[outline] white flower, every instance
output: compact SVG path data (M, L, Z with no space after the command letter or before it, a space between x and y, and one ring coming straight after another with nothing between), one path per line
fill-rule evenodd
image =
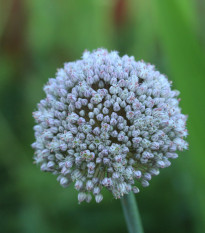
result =
M72 181L78 193L78 203L85 201L90 202L93 194L98 204L103 198L101 192L102 188L107 188L117 199L133 190L134 194L139 192L138 183L147 188L152 177L159 174L159 169L170 166L170 160L178 157L176 150L183 150L188 148L188 144L183 138L187 136L186 123L187 117L181 113L179 106L178 91L172 90L167 78L155 70L154 66L141 61L136 62L133 57L124 56L120 58L117 52L108 53L106 49L99 49L92 52L85 52L81 60L74 62L66 63L63 69L59 69L55 78L50 79L44 89L46 96L38 105L38 110L33 113L36 123L34 127L36 141L32 145L35 151L35 162L40 164L41 170L51 172L58 175L57 179L63 187L67 187Z

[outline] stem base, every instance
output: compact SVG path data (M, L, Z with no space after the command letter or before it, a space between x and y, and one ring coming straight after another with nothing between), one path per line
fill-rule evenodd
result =
M130 194L125 195L121 198L121 202L125 218L129 233L143 233L143 229L139 212L136 200L135 201L135 197L133 193L133 192L128 193Z

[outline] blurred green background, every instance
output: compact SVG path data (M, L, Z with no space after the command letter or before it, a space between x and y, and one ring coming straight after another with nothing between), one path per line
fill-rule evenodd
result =
M64 62L79 59L85 49L91 50L100 47L104 47L110 50L118 50L121 56L125 53L155 64L160 71L167 74L170 80L173 80L173 86L181 91L181 106L184 113L189 115L188 123L190 148L188 152L183 152L170 168L162 170L160 175L152 180L150 187L143 190L136 196L142 217L145 233L205 233L205 171L204 128L205 100L205 4L205 0L0 0L0 151L0 232L5 233L104 233L127 232L119 200L114 200L110 194L106 192L103 202L98 205L94 203L77 205L77 194L72 187L64 189L59 185L53 175L41 172L32 162L33 151L29 145L34 141L32 112L36 107L37 102L44 97L42 88L49 77L54 77L57 68L62 67Z

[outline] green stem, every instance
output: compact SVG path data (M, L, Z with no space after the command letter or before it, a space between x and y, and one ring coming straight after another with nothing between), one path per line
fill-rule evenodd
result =
M125 218L129 233L143 233L143 228L141 222L141 220L139 212L135 198L135 197L132 191L128 195L124 195L121 199L121 202Z

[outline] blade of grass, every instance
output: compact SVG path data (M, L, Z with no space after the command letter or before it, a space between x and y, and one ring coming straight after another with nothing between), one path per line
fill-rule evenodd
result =
M198 38L187 14L183 12L184 7L179 7L177 0L164 1L156 0L151 2L155 13L155 26L160 38L160 45L162 48L168 63L168 69L174 80L176 86L181 92L183 112L189 115L188 127L190 135L189 137L190 145L190 155L187 159L191 161L190 171L193 175L195 180L195 191L190 195L195 197L195 202L198 214L197 218L199 227L201 232L205 227L203 219L205 218L205 201L201 196L205 194L203 183L205 178L204 165L205 161L204 152L204 114L205 110L204 101L204 91L205 81L204 76L205 72L205 68L204 64L205 60L203 48L200 46ZM183 1L183 4L189 7L189 1ZM186 166L186 161L183 165Z

